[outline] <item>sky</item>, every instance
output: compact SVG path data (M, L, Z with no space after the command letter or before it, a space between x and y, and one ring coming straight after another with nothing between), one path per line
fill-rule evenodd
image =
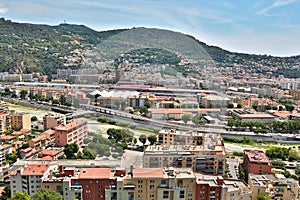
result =
M57 25L64 22L72 24L82 24L99 31L123 28L142 27L151 27L160 28L182 32L193 36L203 42L209 45L214 45L230 51L246 53L263 54L278 56L287 56L300 55L300 0L208 0L100 0L62 0L56 1L42 0L0 0L0 16L13 21L40 24Z

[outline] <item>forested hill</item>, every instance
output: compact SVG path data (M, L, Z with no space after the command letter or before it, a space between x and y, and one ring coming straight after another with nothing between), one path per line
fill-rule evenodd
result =
M99 44L108 50L114 49L119 49L132 41L143 41L143 46L138 48L144 49L154 48L156 49L160 48L170 50L177 55L184 52L193 59L201 59L202 62L209 61L213 61L218 66L233 66L237 64L247 67L255 68L259 72L265 73L272 71L273 75L282 75L295 78L300 76L299 69L300 56L288 57L276 57L264 55L257 55L236 53L230 52L214 46L209 46L204 43L197 40L194 37L176 32L158 29L138 28L106 31L100 32L91 29L83 25L79 25L61 24L57 26L42 25L22 23L17 23L0 18L0 71L9 71L12 73L20 73L41 72L48 75L55 73L57 68L77 68L83 66L87 55L90 51L95 49ZM181 41L177 44L172 41ZM172 62L177 59L171 58ZM134 47L131 51L138 47Z
M95 31L83 25L77 25L61 24L57 26L39 25L23 23L16 23L0 18L0 71L9 71L13 73L18 73L41 72L48 75L55 73L57 68L76 68L81 65L84 59L84 51L91 49L102 41L113 35L124 30L116 30L100 32Z

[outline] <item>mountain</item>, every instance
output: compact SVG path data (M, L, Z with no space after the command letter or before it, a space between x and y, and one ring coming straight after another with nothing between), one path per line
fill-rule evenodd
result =
M56 26L42 25L23 23L17 23L0 17L0 71L8 71L12 73L22 73L39 72L51 76L57 69L66 68L74 69L86 66L87 60L95 62L107 60L117 60L126 53L130 52L135 55L140 54L147 57L147 62L155 62L167 64L176 64L178 58L184 58L201 66L212 64L218 67L226 66L224 67L242 66L258 73L270 73L276 76L283 75L286 77L296 78L300 77L299 68L300 56L286 57L277 57L266 55L259 55L236 53L227 51L215 46L210 46L195 39L194 37L180 33L166 30L149 28L137 28L105 31L99 32L82 25L61 24ZM155 49L155 56L149 56L149 52L154 52L148 49ZM166 54L166 58L162 57Z

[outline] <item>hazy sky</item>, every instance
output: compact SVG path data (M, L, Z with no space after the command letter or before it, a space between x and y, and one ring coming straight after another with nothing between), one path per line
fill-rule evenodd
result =
M228 0L226 1L220 0L114 0L42 0L0 0L0 16L13 21L56 25L65 22L75 24L83 24L100 31L112 29L138 27L156 27L178 31L190 34L202 41L210 45L216 45L227 50L247 53L266 54L283 56L300 54L300 0Z

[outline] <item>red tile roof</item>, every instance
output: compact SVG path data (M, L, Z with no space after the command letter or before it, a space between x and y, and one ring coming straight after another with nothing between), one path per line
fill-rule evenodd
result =
M39 159L45 161L50 161L54 159L50 156L49 155L45 156Z
M50 166L51 165L41 164L31 164L27 166L24 170L22 174L22 175L26 176L37 175L44 175L44 174L48 169Z
M78 125L83 123L87 121L86 120L82 118L78 119L75 119L73 120L69 123L64 126L59 126L55 127L55 130L58 130L67 131L73 128L78 126Z
M163 168L137 168L133 169L133 177L136 178L163 178Z
M48 149L44 150L38 154L46 155L53 156L54 156L60 153L60 151L51 149L47 150Z
M10 140L15 138L17 137L9 135L5 135L1 137L1 140Z
M111 176L111 169L109 168L81 168L80 170L79 179L109 179Z

